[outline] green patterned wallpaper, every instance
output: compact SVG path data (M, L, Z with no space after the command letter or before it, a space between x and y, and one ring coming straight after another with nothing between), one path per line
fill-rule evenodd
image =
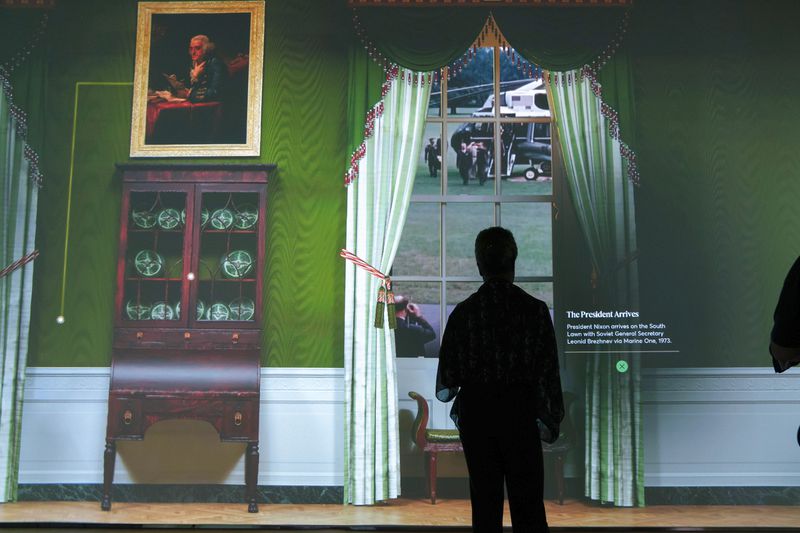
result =
M640 250L640 280L643 311L673 325L683 352L678 356L660 357L650 363L669 366L772 366L767 349L774 308L783 279L800 250L800 105L797 95L800 78L795 59L800 55L800 40L796 36L796 21L800 19L800 3L780 0L685 0L665 2L637 2L629 34L635 58L638 146L642 183L637 196L637 226Z
M657 360L658 365L695 366L768 366L766 347L774 304L786 270L800 251L798 208L800 204L800 105L796 96L800 73L795 65L800 46L792 24L800 18L800 3L784 0L677 0L637 2L627 37L634 63L639 163L643 181L637 192L637 217L643 310L671 324L682 345L683 354ZM269 186L267 293L263 363L268 366L340 366L342 362L342 323L343 265L336 253L344 242L345 192L340 182L346 153L345 122L347 48L351 27L344 1L306 0L268 0L267 5L262 156L259 162L276 163L280 170ZM129 87L82 86L78 111L70 251L66 298L66 325L57 325L75 84L79 81L132 81L136 2L128 1L72 0L61 2L52 17L46 167L47 182L41 196L38 242L42 253L36 264L31 365L100 366L110 363L111 313L120 188L113 163L127 160L131 93ZM559 242L559 257L573 260ZM586 275L569 266L563 272Z
M280 168L268 186L268 228L263 365L287 367L336 367L342 365L342 323L343 265L337 254L344 241L346 194L341 182L346 149L344 132L346 96L347 42L350 21L342 3L319 0L268 1L266 6L262 157L231 161L275 163ZM46 185L40 196L38 243L43 255L37 260L33 312L33 343L28 364L35 366L102 366L110 363L115 266L121 186L113 164L128 161L132 88L81 85L77 112L72 203L64 326L57 326L63 259L66 202L76 82L131 82L133 77L136 9L135 1L73 0L61 3L51 16L50 29L52 46L49 83L49 119L47 127Z

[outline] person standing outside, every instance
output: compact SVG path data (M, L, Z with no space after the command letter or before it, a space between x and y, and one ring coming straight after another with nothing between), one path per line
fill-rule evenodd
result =
M513 284L517 247L512 233L505 228L492 227L479 232L475 242L475 255L479 271L484 281L478 291L456 306L449 318L442 340L437 375L436 397L444 403L455 398L451 413L460 433L469 474L473 532L479 533L498 533L502 531L504 484L507 489L513 532L547 532L548 528L543 500L543 461L541 441L554 442L558 436L564 410L554 329L547 305Z

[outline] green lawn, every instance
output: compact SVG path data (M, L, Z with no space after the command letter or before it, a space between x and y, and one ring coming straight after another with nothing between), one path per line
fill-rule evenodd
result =
M474 238L481 229L498 223L514 233L518 245L517 276L552 276L552 235L551 206L549 202L500 203L499 221L495 221L495 203L449 202L442 207L437 203L416 202L412 199L401 242L392 272L394 276L441 276L439 253L441 245L441 219L445 222L447 229L447 247L446 270L449 276L478 276L474 255ZM500 182L501 195L549 195L553 189L550 179L529 182L516 176ZM475 181L463 186L458 170L452 164L448 169L448 195L494 195L495 181L490 179L482 187ZM439 304L440 296L439 283L403 282L397 284L398 293L411 295L417 302ZM441 191L441 177L431 178L426 165L420 164L417 170L414 195L439 195ZM447 287L447 305L459 302L478 288L479 282L450 282ZM552 283L521 283L522 287L552 305ZM520 174L523 168L517 167L515 174Z

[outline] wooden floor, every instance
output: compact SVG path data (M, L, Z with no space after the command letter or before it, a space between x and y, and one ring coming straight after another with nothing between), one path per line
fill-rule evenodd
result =
M470 522L470 506L468 500L441 500L434 506L426 500L399 499L383 505L371 506L329 505L261 505L258 514L247 513L245 504L175 504L114 502L111 512L102 512L97 502L27 502L0 504L0 528L76 524L107 526L205 526L225 528L239 526L294 527L308 532L313 528L320 530L370 526L380 531L381 526L422 528L453 527L469 528ZM652 506L644 508L603 508L569 500L562 506L552 502L546 502L550 527L569 529L587 527L636 529L641 528L720 528L751 529L774 528L800 529L800 506ZM505 525L511 525L506 508Z

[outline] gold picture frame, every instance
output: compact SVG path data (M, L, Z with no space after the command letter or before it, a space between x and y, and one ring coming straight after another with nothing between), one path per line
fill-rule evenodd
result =
M265 6L263 0L243 0L239 1L201 1L139 2L138 10L130 157L239 157L260 155Z

